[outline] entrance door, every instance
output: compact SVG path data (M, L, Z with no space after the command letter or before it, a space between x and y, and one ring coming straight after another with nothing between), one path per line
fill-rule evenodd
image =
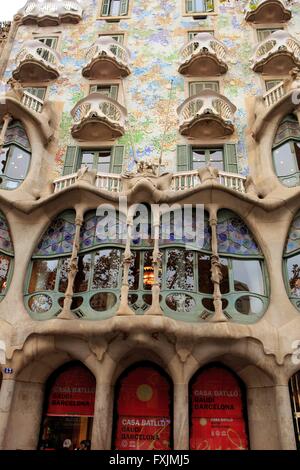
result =
M47 393L41 430L41 436L39 448L50 449L59 449L63 447L63 443L67 439L71 440L72 444L72 449L78 448L81 440L91 440L92 425L93 421L96 383L94 376L87 368L80 363L73 363L65 366L54 373L48 381L47 388Z
M191 412L190 433L190 450L243 450L248 449L248 444L247 425L244 410L244 406L245 398L242 385L237 377L227 369L221 366L211 366L197 373L192 381L190 389L190 408Z
M118 450L170 450L172 437L171 412L171 385L169 379L162 371L152 364L147 363L136 366L126 371L119 379L116 386L117 390L115 404L114 448Z

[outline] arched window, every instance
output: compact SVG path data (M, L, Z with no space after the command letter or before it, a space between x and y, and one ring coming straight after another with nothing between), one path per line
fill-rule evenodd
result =
M168 450L172 449L172 420L171 416L172 396L173 392L170 380L163 370L151 363L140 363L125 371L118 380L116 386L114 413L113 448L119 450Z
M16 189L24 181L29 169L31 158L31 148L29 140L25 130L21 122L14 119L10 124L6 132L4 144L0 156L0 188L11 190Z
M245 388L236 375L226 368L221 365L215 364L211 364L195 374L190 383L190 389L189 393L190 401L190 450L244 450L248 449L248 436L247 425Z
M299 185L300 159L300 127L296 116L291 114L285 117L280 123L276 133L273 145L273 158L275 170L278 177L282 184L286 186L291 187Z
M70 210L59 215L51 224L43 236L33 254L26 285L26 293L25 298L26 306L30 314L34 319L41 320L49 319L55 316L61 311L64 301L64 294L67 287L68 279L68 270L70 257L72 252L75 232L75 213Z
M117 306L122 278L122 268L121 263L125 240L119 238L119 219L117 213L107 211L101 216L92 211L86 215L81 229L77 271L73 286L73 296L71 309L79 318L98 319L107 318L115 313ZM64 295L68 285L68 275L70 260L73 248L75 231L74 212L64 212L50 226L39 244L32 257L32 261L27 283L26 298L27 307L32 317L39 320L52 318L59 314L64 305Z
M218 240L218 252L222 266L222 272L223 278L220 287L222 295L224 313L230 318L242 323L246 323L254 321L261 317L268 305L267 284L267 275L264 264L263 256L261 251L249 229L239 216L228 210L222 210L218 212L217 236Z
M51 375L46 384L46 393L40 435L39 449L61 449L65 440L71 440L71 450L77 449L82 440L91 440L94 410L96 383L95 377L84 365L79 362L72 362L62 367Z
M284 273L288 294L293 304L300 310L300 212L295 217L290 228L284 252Z
M297 449L300 450L300 372L298 372L289 380L289 386L291 402L293 417L295 433Z
M14 252L10 233L8 225L5 217L0 210L0 301L3 299L8 289L13 269L13 260Z

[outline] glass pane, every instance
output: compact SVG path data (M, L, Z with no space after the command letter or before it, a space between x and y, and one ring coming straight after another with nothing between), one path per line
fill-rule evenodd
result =
M78 258L78 269L74 282L74 293L78 293L87 291L88 289L91 270L91 254L87 254L85 255L80 255Z
M130 265L129 270L128 277L129 289L132 290L138 290L139 286L140 265L140 253L140 251L133 252L133 258Z
M98 92L108 97L109 97L111 92L111 88L110 86L106 86L108 87L98 85L97 88L97 92Z
M94 264L93 263L94 271L92 286L93 289L106 288L117 288L119 285L119 274L121 267L121 251L118 249L108 249L106 250L102 250L95 253Z
M117 300L116 296L112 293L96 293L90 300L90 304L91 308L97 311L105 311L110 309L111 308L116 304Z
M166 303L169 308L174 311L181 312L189 312L193 310L195 308L196 304L195 300L191 296L184 294L173 294L166 297Z
M87 166L89 170L92 170L94 165L94 153L92 152L83 152L81 158L81 166Z
M300 254L297 255L292 257L287 260L287 265L288 279L291 295L294 297L300 297Z
M264 286L263 275L261 265L258 260L237 260L232 260L233 267L234 283L234 287L235 291L247 291L259 294L264 295Z
M43 313L48 312L51 308L53 303L51 297L47 295L39 294L41 295L35 295L30 298L28 302L29 308L30 308L32 312L39 313Z
M46 290L54 290L57 271L58 261L57 259L55 260L37 260L33 261L31 277L29 285L29 293Z
M105 173L109 173L110 169L111 156L111 152L109 149L108 151L104 151L100 152L98 157L97 164L97 171Z
M192 157L192 169L197 169L205 167L206 165L205 150L194 150L193 148Z
M211 280L211 264L210 257L206 255L198 254L198 273L199 287L198 287L200 292L212 294L213 292L213 284Z
M222 294L228 293L229 291L229 276L228 263L226 258L220 258L221 266L222 280L220 284L220 289Z
M238 312L244 314L259 314L262 312L263 308L263 303L261 299L254 297L246 295L239 298L235 303L235 307Z
M211 150L209 153L209 160L208 164L209 164L214 167L220 169L218 170L222 171L224 170L223 155L223 151L220 149L216 150Z
M120 8L120 0L111 0L110 16L119 16Z
M2 295L5 291L7 287L7 282L8 272L9 274L10 261L11 261L9 257L4 255L0 255L0 292Z
M175 289L192 290L195 288L194 279L194 255L192 251L187 251L180 249L176 249L172 250L168 250L167 253L166 280L166 287L169 289Z
M194 11L197 12L204 12L205 10L205 1L203 0L194 0L194 5L195 7Z
M26 176L29 168L30 160L30 154L22 149L11 145L7 161L6 162L4 173L7 176L14 179L24 179Z
M282 145L273 151L274 163L275 169L277 176L284 176L292 174L299 170L295 158L293 151L292 153L293 148L290 144L290 142L287 142Z
M58 288L59 292L65 292L67 288L68 282L68 274L69 268L70 258L63 258L65 259L60 259L59 264L59 286Z

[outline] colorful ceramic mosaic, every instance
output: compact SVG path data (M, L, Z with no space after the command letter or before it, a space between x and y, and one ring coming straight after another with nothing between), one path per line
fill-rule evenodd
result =
M43 236L36 249L33 256L41 256L45 257L55 255L67 254L72 252L75 232L75 223L68 219L64 218L64 215L62 214L53 221Z
M13 246L10 234L10 232L5 216L0 211L0 251L3 252L13 254L14 250L13 251Z
M288 254L298 251L300 248L300 214L298 214L294 219L289 231L288 237L285 249L285 253Z
M133 142L138 159L150 156L158 159L161 150L164 132L163 161L166 171L176 170L176 144L185 143L184 138L178 132L178 119L176 109L187 97L184 87L184 77L178 73L180 58L179 50L188 42L188 31L214 30L216 38L223 42L228 49L226 60L228 71L222 78L222 92L237 108L235 115L236 132L231 141L237 143L237 149L239 172L246 175L248 171L248 158L246 146L246 132L248 124L247 103L266 92L259 74L253 72L250 67L250 60L257 42L256 29L249 23L245 22L245 7L249 3L245 0L235 1L215 1L218 14L211 14L202 19L194 20L192 16L182 16L182 8L181 1L167 0L153 0L150 10L147 0L130 0L130 16L112 24L98 17L102 0L85 0L83 20L76 25L64 24L63 28L50 29L51 35L60 30L58 52L61 56L62 67L59 78L48 86L47 99L60 104L57 109L63 106L60 122L59 141L52 178L62 175L63 163L67 145L78 144L72 139L70 131L72 120L70 112L74 105L89 92L89 81L82 76L82 68L86 65L85 53L100 34L125 34L125 44L131 52L130 68L132 73L123 80L125 105L128 111L128 130L124 136L116 142L126 146L125 156L130 169L133 165L133 154L131 142ZM12 72L16 67L15 59L24 41L32 38L34 33L49 35L45 28L32 25L19 26L6 73L6 80L11 77ZM299 39L300 32L296 20L300 10L299 1L289 6L294 14L286 26L288 32ZM170 112L168 117L167 111L170 98Z
M261 256L261 252L246 224L235 214L229 211L221 211L218 215L217 233L218 245L218 253L247 256Z

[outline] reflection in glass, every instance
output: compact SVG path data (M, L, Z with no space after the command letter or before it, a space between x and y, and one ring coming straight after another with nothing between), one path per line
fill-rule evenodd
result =
M94 267L94 271L92 287L93 289L106 288L114 288L118 287L119 274L121 267L121 251L118 249L108 249L97 251L95 254L93 266Z
M181 312L183 313L192 311L195 308L196 304L195 300L190 296L185 294L171 294L173 295L168 295L166 298L166 303L168 307L174 311Z
M91 269L91 257L90 253L85 255L80 255L78 258L78 270L75 277L74 284L74 293L78 293L87 291L88 289L90 275Z
M194 277L194 269L193 265L194 255L192 251L188 251L181 249L176 249L172 250L167 250L167 256L166 279L166 285L168 289L185 289L192 290L195 288Z
M232 259L233 266L234 282L234 287L235 291L247 291L259 294L264 295L264 290L263 275L261 265L258 260L242 260Z
M220 283L220 289L222 294L228 293L230 289L229 284L229 279L228 260L225 258L220 258L221 265L221 269L222 279Z
M133 252L133 258L130 265L129 270L128 277L129 289L132 290L138 290L139 285L140 265L140 253L140 251Z
M43 294L42 294L31 296L28 302L29 308L33 311L31 312L40 313L44 313L50 310L52 306L52 301L51 297L48 296Z
M32 267L32 271L31 276L29 287L29 293L46 290L54 290L58 263L58 259L53 259L51 260L34 260Z
M295 297L300 297L300 254L291 257L287 259L288 283L289 281L290 291L292 296Z
M206 255L198 254L198 271L199 287L199 291L203 293L205 293L212 294L214 289L213 284L211 280L211 265L210 256Z
M9 155L9 159L6 162L5 170L3 170L7 177L14 179L23 180L26 176L29 168L30 162L30 153L27 152L20 148L15 146L11 146Z
M7 287L7 281L10 264L10 259L8 256L0 254L0 292L2 295L5 291Z
M68 276L69 268L70 258L64 258L59 260L59 284L58 288L59 292L65 292L67 288L68 282Z
M109 293L103 292L105 293L98 293L91 297L90 302L90 304L91 308L97 311L104 311L108 310L113 307L116 303L117 299L115 295L113 293Z
M261 313L263 308L263 304L262 300L256 297L252 296L244 295L246 296L241 296L235 303L236 310L240 313L245 314L259 314Z
M287 142L282 145L273 151L274 160L274 164L277 176L285 176L290 175L298 171L298 166L295 160L295 156L294 146L292 142Z

